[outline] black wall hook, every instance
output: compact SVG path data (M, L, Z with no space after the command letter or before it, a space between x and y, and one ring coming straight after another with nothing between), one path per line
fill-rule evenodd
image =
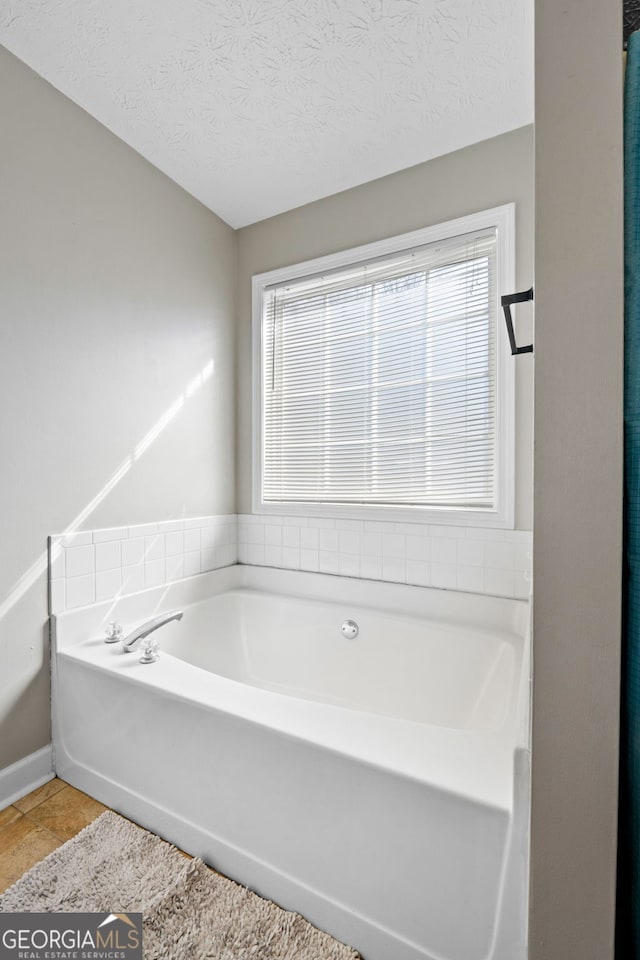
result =
M529 301L534 299L533 286L529 290L508 295L501 296L501 304L504 312L512 355L527 353L533 353L533 344L517 347L511 313L511 305L517 303Z

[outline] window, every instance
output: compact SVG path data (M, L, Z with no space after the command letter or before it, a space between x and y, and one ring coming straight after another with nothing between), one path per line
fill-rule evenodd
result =
M513 204L390 240L254 277L254 456L255 460L254 509L259 512L341 515L511 526L513 518L513 368L502 325L498 323L498 293L513 289Z

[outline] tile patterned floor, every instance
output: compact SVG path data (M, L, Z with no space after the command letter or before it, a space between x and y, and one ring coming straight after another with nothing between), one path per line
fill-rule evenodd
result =
M55 778L4 809L0 811L0 892L4 891L27 870L67 840L74 836L108 808L59 779Z

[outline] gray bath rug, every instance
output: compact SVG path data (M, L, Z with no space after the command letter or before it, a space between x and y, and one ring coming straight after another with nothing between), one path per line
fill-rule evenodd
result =
M174 847L109 810L77 835L36 865L0 897L0 912L55 912L59 911L143 913L144 960L358 960L360 954L313 927L299 915L287 911L208 869L202 861L185 859Z

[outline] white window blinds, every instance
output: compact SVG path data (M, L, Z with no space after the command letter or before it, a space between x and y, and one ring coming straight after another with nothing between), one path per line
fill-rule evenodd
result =
M395 505L449 508L493 509L496 493L496 229L492 228L265 288L262 313L262 499L264 503Z

